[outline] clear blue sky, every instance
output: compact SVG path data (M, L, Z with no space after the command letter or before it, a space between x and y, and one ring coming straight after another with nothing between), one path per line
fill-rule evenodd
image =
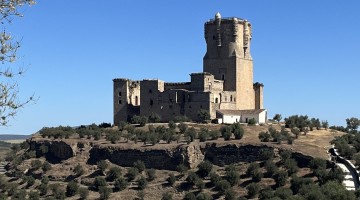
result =
M283 0L261 0L245 1L241 0L223 1L182 1L154 0L150 1L118 0L99 1L39 0L36 6L25 9L23 18L17 20L6 28L15 36L22 39L22 46L18 54L21 58L18 64L27 68L27 72L19 81L20 92L23 99L34 93L40 98L36 104L27 106L10 122L9 127L0 127L0 134L31 134L45 126L72 125L112 122L112 78L123 77L134 79L157 78L170 82L181 81L189 81L189 73L202 71L202 59L206 49L203 33L204 22L213 17L218 10L224 18L234 16L249 20L253 26L252 53L254 61L254 80L264 83L264 102L271 118L276 113L281 113L284 117L295 114L303 114L329 121L330 125L345 125L345 119L349 117L360 117L359 97L360 51L360 1L310 0L295 1Z

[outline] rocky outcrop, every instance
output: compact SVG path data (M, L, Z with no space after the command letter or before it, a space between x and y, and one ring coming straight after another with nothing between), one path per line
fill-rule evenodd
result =
M77 144L78 143L72 144L72 143L59 140L43 140L37 141L33 140L29 140L30 148L30 150L35 150L38 157L44 155L51 162L59 162L70 158L76 156ZM41 146L47 147L47 152L43 152L43 150Z
M108 147L97 145L92 147L90 151L90 157L87 164L96 164L98 161L107 159L111 162L118 165L126 167L130 167L138 160L142 160L147 168L164 169L175 170L177 165L181 163L186 163L186 149L181 146L177 148L173 149L124 149L113 147Z
M239 162L249 162L265 160L263 153L265 151L270 151L271 154L274 154L274 148L264 145L254 145L246 144L248 145L235 144L221 145L214 143L210 144L207 144L204 149L205 159L208 160L217 165L231 164Z
M48 151L45 155L50 162L60 162L76 156L77 152L87 151L89 156L87 160L88 164L96 164L98 161L106 159L115 164L126 167L131 167L138 160L143 161L147 168L174 170L180 164L184 164L190 168L194 168L204 160L208 160L214 164L218 165L231 164L241 162L246 162L261 161L267 159L264 155L277 154L282 151L276 147L260 144L222 143L213 142L201 143L182 144L170 146L166 149L164 146L158 145L147 147L134 148L133 146L125 147L121 145L113 145L98 143L95 144L84 141L62 140L30 140L30 150L35 150L38 156L44 155L40 147L44 146L48 147ZM301 166L307 166L312 157L295 151L292 156L296 159Z

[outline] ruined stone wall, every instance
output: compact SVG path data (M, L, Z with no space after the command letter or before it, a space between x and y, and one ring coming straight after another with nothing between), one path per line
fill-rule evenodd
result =
M191 90L191 82L180 82L178 83L165 83L164 88L164 90L178 89Z

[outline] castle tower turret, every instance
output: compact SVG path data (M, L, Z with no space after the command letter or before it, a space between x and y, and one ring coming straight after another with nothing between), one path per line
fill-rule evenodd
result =
M255 97L253 85L253 63L250 51L251 35L251 24L247 21L236 17L228 18L222 18L220 13L216 13L215 19L211 19L206 22L204 26L205 38L207 45L207 51L203 59L203 71L208 72L214 75L215 79L222 80L224 81L224 91L236 91L236 108L241 110L248 109L255 109Z

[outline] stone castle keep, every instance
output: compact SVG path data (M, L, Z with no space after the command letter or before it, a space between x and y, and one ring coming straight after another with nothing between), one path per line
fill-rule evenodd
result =
M160 116L162 121L168 121L173 119L177 116L186 116L193 120L198 120L198 113L201 109L206 110L210 113L211 119L214 119L223 113L238 113L239 117L243 113L259 113L265 111L263 108L263 84L253 82L253 61L251 55L251 43L252 31L251 24L247 21L236 17L230 18L221 18L221 14L217 13L215 19L211 19L204 23L204 34L207 45L207 51L203 59L203 72L190 74L191 82L186 82L168 83L160 80L146 79L140 81L136 81L123 78L119 78L113 79L114 124L118 125L120 121L129 121L133 115L148 116L152 113L156 113ZM245 119L239 118L239 122L245 122Z

